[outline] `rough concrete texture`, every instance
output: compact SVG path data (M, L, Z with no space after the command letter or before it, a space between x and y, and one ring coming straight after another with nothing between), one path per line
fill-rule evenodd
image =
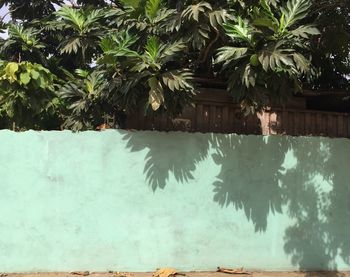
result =
M246 277L244 276L251 277L350 277L350 272L249 272L246 274L227 274L208 272L194 272L192 273L186 273L186 277L240 277ZM79 275L72 274L68 273L41 273L39 274L9 274L5 277L79 277ZM94 277L119 277L119 274L111 273L92 273L87 276ZM152 277L152 273L128 273L126 277Z
M56 272L80 270L99 271L151 271L159 267L174 267L182 271L216 270L217 266L265 270L350 270L350 139L274 137L200 134L107 131L102 133L38 132L14 133L3 130L0 134L0 272Z

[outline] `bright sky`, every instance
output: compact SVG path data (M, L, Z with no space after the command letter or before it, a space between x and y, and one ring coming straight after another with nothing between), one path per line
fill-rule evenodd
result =
M4 7L0 9L0 15L2 19L8 12L8 9L5 5ZM6 22L10 20L10 16L8 14L5 18L5 20Z
M0 16L2 19L5 15L4 21L7 22L10 20L10 16L6 13L8 13L8 9L5 5L4 7L0 9ZM8 37L7 32L3 33L0 33L0 37L7 39L6 38Z

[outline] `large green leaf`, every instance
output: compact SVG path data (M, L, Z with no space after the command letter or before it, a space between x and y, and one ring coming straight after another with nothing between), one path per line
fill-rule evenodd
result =
M303 26L300 26L296 29L292 30L291 33L295 36L299 36L303 38L309 38L310 35L319 35L320 33L320 31L315 26L311 25L301 25Z
M237 24L227 23L223 25L227 35L234 39L235 40L242 40L251 43L252 39L252 29L249 25L249 23L247 20L243 20L240 16L237 19Z
M76 29L80 32L84 31L83 30L85 19L81 11L71 7L67 6L63 6L56 12L58 16L59 16L68 23L69 23L71 27Z
M163 82L171 91L188 90L193 91L194 89L192 84L190 83L193 77L193 74L187 70L185 71L174 70L163 74L162 77Z
M142 1L140 0L120 0L120 2L121 2L126 6L130 6L134 8L138 8Z
M293 60L290 54L291 50L287 49L280 49L276 48L271 51L272 50L265 50L261 52L258 56L258 58L264 70L267 71L270 69L274 71L278 68L283 68L287 69L294 66Z
M29 84L29 83L31 79L30 74L29 72L23 72L25 73L21 73L20 76L20 82L25 85Z
M146 16L150 19L151 19L155 18L157 14L161 7L162 1L163 0L147 0L145 10Z
M226 21L231 17L225 9L221 9L219 10L215 10L208 13L209 17L210 25L214 28L219 28L217 27L224 25L222 24L227 22Z
M187 48L187 46L185 42L181 40L170 43L162 46L161 49L160 59L163 59L163 62L166 62L173 59L176 54L180 53Z
M135 36L131 36L128 32L121 32L116 35L112 35L108 37L103 38L100 43L100 46L104 53L108 55L108 54L112 55L116 57L134 57L139 56L137 52L130 49L135 43L138 39L139 38Z
M190 5L183 11L182 16L183 17L185 17L189 19L193 19L193 20L198 22L199 21L199 17L201 13L205 13L212 10L212 5L211 7L210 3L202 1L197 4Z
M311 4L310 0L288 0L288 1L285 6L281 8L282 14L280 22L280 30L283 32L294 24L298 21L306 17L308 13L311 6Z
M61 48L61 53L66 53L70 54L73 53L77 53L79 49L80 49L82 45L82 41L81 41L80 37L70 37L65 43L62 49Z
M158 38L154 36L151 36L147 41L146 45L145 46L145 52L150 60L152 62L156 62L157 59L160 51L161 50L161 46Z
M307 73L309 71L310 67L310 61L305 58L302 54L298 53L293 53L293 58L296 66L299 71L303 73Z
M244 57L245 57L247 52L248 52L248 48L246 47L235 47L228 46L220 48L219 49L216 58L215 62L218 63L223 63L221 62L227 63L232 62L230 61L240 59Z

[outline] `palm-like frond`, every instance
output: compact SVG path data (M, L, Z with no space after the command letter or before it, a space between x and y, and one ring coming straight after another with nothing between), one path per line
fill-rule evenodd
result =
M104 53L108 55L112 55L116 57L138 56L137 52L130 49L132 45L136 44L135 43L138 39L138 37L131 35L127 32L122 32L115 35L111 35L102 39L100 45L100 46Z
M66 25L67 27L76 29L79 32L83 30L84 24L86 20L86 19L81 11L81 10L76 9L68 6L62 6L56 13L63 21Z
M246 53L247 53L249 49L246 47L237 47L227 46L219 49L218 52L216 59L216 63L222 63L226 64L231 62L234 60L238 60L242 58L246 57Z
M79 75L78 79L69 73L71 80L61 87L58 94L63 99L68 103L69 114L66 117L64 126L74 130L89 129L94 128L96 124L101 124L103 112L99 109L99 104L109 97L109 84L104 75L103 72L97 71L93 71L91 74L84 71L78 71Z
M293 57L292 59L293 50L291 49L282 49L276 48L272 50L264 50L259 54L258 58L262 66L265 71L271 70L273 71L277 69L275 68L284 68L286 69L294 67Z
M188 91L193 92L194 88L192 83L193 77L193 73L187 70L181 70L183 71L178 70L175 70L164 73L162 76L162 80L165 85L173 92L176 91Z
M94 24L100 20L105 14L103 10L99 9L85 11L82 9L78 9L67 6L62 6L56 13L57 15L62 21L66 28L71 28L75 30L81 34L85 33L95 28Z
M225 9L222 9L218 10L214 10L208 13L210 25L214 28L218 28L228 21L228 19L232 19L232 18Z
M232 24L230 23L224 24L224 28L228 36L235 40L240 40L245 41L249 43L251 43L253 34L253 30L251 26L250 25L248 20L244 20L240 17L237 17L237 22L236 24Z
M224 29L227 35L232 38L232 45L223 47L219 49L216 59L216 63L222 63L225 71L230 73L228 77L228 88L232 93L236 93L237 99L250 111L251 105L258 109L267 104L265 96L278 95L286 95L287 88L290 83L290 90L299 89L301 77L309 72L311 67L310 61L303 56L303 52L307 47L309 36L319 34L319 31L313 25L303 25L293 29L306 15L310 7L310 0L289 0L284 8L271 7L271 1L265 0L260 0L260 6L254 8L247 19L237 18L235 23L228 23L224 24ZM280 20L275 16L281 14Z
M82 9L77 9L67 6L63 6L56 13L60 20L60 23L63 28L74 32L66 37L62 42L60 46L61 53L68 53L68 54L81 52L83 62L85 62L86 56L85 56L87 48L93 48L97 46L97 42L102 34L103 29L99 22L99 21L105 14L103 10L98 9L90 11L85 11Z
M155 36L151 36L147 41L146 45L145 46L145 53L149 60L154 63L155 62L156 62L161 49L161 45L158 38Z
M162 0L148 0L146 1L145 12L146 16L150 19L151 19L155 18L162 5Z
M21 46L23 50L28 51L35 49L39 49L44 48L44 46L38 39L39 30L37 30L33 28L25 28L22 26L15 24L9 24L8 27L8 33L9 39L4 43L3 47L3 51L10 46L17 43L17 47Z
M161 53L160 53L159 57L162 61L162 63L165 63L172 60L176 59L176 57L175 56L184 51L187 47L186 43L183 41L181 40L170 43L161 45L160 50Z
M200 14L203 13L203 14L207 12L212 10L212 5L211 7L210 3L202 1L201 3L190 5L182 12L182 17L184 18L191 19L198 22L199 20Z
M293 25L293 24L302 19L307 15L309 10L311 6L311 4L310 0L288 0L285 6L281 8L282 16L280 22L280 29L282 32L284 31Z
M306 39L313 35L319 35L320 33L320 31L313 25L302 25L295 29L290 32L296 37L299 37L306 38Z

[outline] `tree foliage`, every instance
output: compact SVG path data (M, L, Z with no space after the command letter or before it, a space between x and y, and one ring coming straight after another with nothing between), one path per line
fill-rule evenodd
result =
M349 74L349 3L341 0L322 1L310 0L184 0L116 0L110 1L70 0L33 1L1 0L0 7L8 6L12 21L0 25L3 31L7 31L9 37L0 40L1 77L0 84L0 112L2 127L37 128L85 130L94 129L105 122L122 126L123 113L130 113L142 109L145 113L164 114L172 117L180 113L185 106L191 104L196 91L195 76L214 77L227 81L229 91L246 111L253 112L300 91L306 86L318 89L327 88L347 88L346 78Z
M273 99L278 100L288 95L288 91L295 92L301 90L301 78L311 72L311 60L303 54L308 52L310 36L320 34L317 28L312 25L303 25L299 22L305 18L312 3L306 0L288 0L285 5L277 9L265 0L261 0L259 6L254 7L249 18L243 19L238 15L235 22L225 24L224 29L232 41L232 46L227 46L220 48L216 59L216 63L223 63L223 69L228 75L228 88L242 104L246 111L254 111L267 105L273 94Z

